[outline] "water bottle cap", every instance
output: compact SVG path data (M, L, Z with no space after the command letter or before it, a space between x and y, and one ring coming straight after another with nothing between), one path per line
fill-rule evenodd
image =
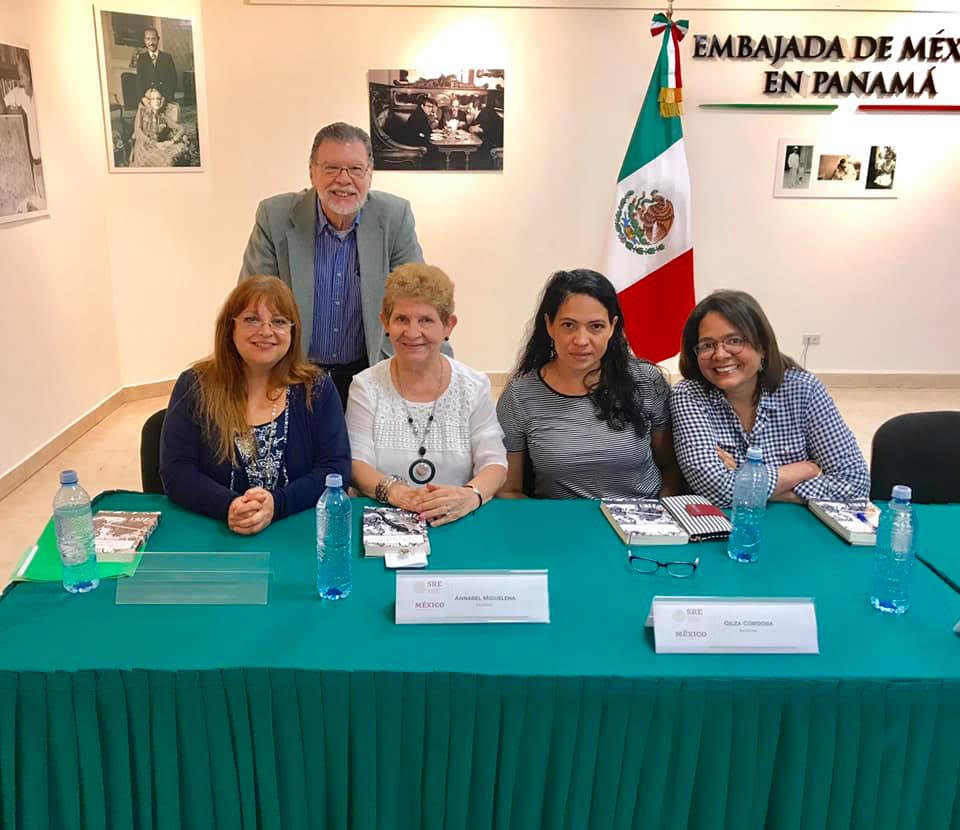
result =
M78 476L76 470L61 470L59 479L61 485L72 485L78 483Z
M750 447L747 451L747 460L762 461L763 457L763 453L761 447Z
M328 489L334 487L339 488L343 486L342 475L335 473L331 473L326 476L325 485Z
M904 485L894 485L892 489L891 498L896 500L909 501L912 499L912 490L910 486Z

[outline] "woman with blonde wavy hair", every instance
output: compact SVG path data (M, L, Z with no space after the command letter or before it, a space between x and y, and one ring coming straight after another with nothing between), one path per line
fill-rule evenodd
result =
M216 321L213 356L200 361L181 374L172 393L162 429L160 471L166 494L175 502L191 510L226 521L231 531L246 535L258 533L275 520L314 506L323 491L327 473L338 473L346 480L350 471L350 452L340 399L330 378L303 358L299 339L300 315L290 290L277 276L253 276L239 283L227 298Z

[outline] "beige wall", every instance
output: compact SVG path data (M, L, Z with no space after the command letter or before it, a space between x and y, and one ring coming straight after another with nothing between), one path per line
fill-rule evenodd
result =
M0 38L29 46L40 129L44 173L50 217L0 226L0 278L3 288L3 312L6 359L0 363L0 472L6 472L122 385L108 250L106 164L90 5L66 0L0 0Z
M208 143L203 174L106 175L92 17L84 0L42 0L25 8L18 0L0 0L0 30L33 46L51 210L51 219L0 230L0 261L31 273L18 287L49 329L38 400L34 370L15 366L12 388L30 388L29 415L4 405L3 434L15 437L0 452L0 472L118 386L169 378L209 349L213 315L234 281L259 198L307 185L306 155L315 129L335 119L368 124L365 73L370 68L488 65L507 68L505 169L502 174L376 173L373 185L411 199L427 259L449 270L456 281L461 322L453 338L458 357L488 372L509 369L544 278L555 268L600 265L617 171L652 69L655 45L648 32L651 11L253 6L234 0L157 1L149 10L171 16L198 14L205 49ZM743 287L762 299L786 349L797 353L801 332L820 332L824 344L810 353L808 366L825 371L959 371L960 359L947 338L958 309L953 285L959 251L954 204L960 187L960 118L952 116L795 115L700 111L698 102L759 99L763 62L696 63L684 43L687 147L693 187L698 297L721 285ZM898 145L898 200L773 200L774 161L779 138L865 137ZM960 32L960 15L717 12L694 12L691 33L926 34ZM98 323L77 346L69 336L70 310L79 302L98 311ZM943 103L960 103L958 68L940 63L935 71ZM89 376L64 377L56 371L68 353L81 352ZM34 321L15 321L19 338L35 334ZM143 7L115 0L112 10L143 11Z

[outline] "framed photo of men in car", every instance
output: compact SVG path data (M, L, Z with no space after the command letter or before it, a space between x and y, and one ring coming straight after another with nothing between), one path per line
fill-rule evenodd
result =
M370 132L374 153L374 164L377 169L431 170L444 172L485 170L500 171L504 168L504 120L505 74L504 69L484 69L480 68L425 73L415 69L369 70L367 75L370 111Z

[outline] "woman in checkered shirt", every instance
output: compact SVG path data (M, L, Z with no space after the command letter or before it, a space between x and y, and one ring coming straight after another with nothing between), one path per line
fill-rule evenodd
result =
M679 466L692 490L721 506L731 505L736 471L750 446L761 447L769 475L769 499L804 503L810 498L844 500L865 499L870 489L867 465L853 435L821 381L779 350L773 329L756 300L744 291L715 291L697 305L684 325L679 369L685 379L674 388L671 400L674 445Z

